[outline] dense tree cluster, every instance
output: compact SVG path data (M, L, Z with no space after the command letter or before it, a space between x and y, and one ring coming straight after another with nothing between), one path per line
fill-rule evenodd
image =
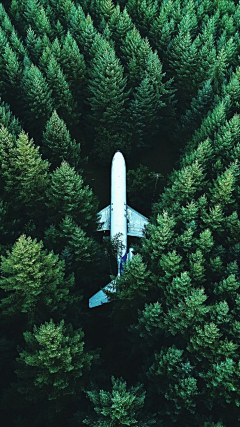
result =
M0 3L0 222L1 364L2 392L0 408L4 426L8 427L77 427L86 425L106 427L133 426L232 427L240 424L240 274L239 267L240 245L240 70L239 66L240 44L240 2L235 0L10 0ZM86 155L92 165L105 164L107 169L113 153L119 148L133 165L138 156L151 152L156 158L166 142L180 158L166 179L143 163L128 172L129 195L134 206L152 213L144 238L135 247L135 255L116 284L117 290L110 305L88 312L88 297L109 281L111 255L116 249L116 242L101 241L97 236L98 199L86 181Z

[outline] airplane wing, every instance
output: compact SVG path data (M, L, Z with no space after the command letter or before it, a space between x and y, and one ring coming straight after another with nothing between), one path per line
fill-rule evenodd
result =
M99 306L105 303L108 303L109 301L108 297L104 291L105 290L113 293L114 292L116 291L115 285L115 281L113 279L113 281L106 285L103 289L99 291L95 294L89 299L89 308L93 308L97 306Z
M101 231L110 230L111 218L111 207L110 205L100 211L98 214L100 216L99 221L98 221L101 225L99 229L99 231Z
M126 233L130 236L139 237L143 237L143 230L144 228L148 223L149 222L147 218L132 208L127 205L127 225L128 233Z

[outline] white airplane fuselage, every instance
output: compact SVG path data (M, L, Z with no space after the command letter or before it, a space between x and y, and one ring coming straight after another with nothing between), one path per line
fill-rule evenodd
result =
M125 160L121 152L117 151L114 156L112 160L111 173L111 218L110 235L112 240L116 236L118 236L120 245L121 245L117 259L118 267L118 275L120 275L127 257L127 214L126 191L126 165Z
M148 219L127 205L126 186L126 163L123 155L119 150L113 156L111 168L111 204L99 212L99 222L101 225L98 231L103 231L110 230L110 236L112 240L116 237L118 238L119 246L117 258L118 272L118 276L121 276L126 261L131 260L133 253L132 247L129 251L129 255L127 255L127 236L143 237L144 233L144 227L148 224ZM110 302L106 292L111 293L116 292L115 279L102 289L93 295L89 300L89 307L91 308Z

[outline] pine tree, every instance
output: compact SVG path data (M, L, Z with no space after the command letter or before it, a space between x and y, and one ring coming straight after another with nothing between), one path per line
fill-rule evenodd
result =
M21 81L22 75L22 70L16 54L11 48L8 44L5 48L5 52L3 56L3 57L5 61L5 67L6 85L8 89L12 94L16 94L17 90L19 87Z
M158 133L159 128L159 124L161 117L160 112L165 105L162 98L163 92L158 93L154 80L147 76L142 81L140 85L136 89L133 100L129 107L130 125L130 132L133 140L132 142L136 148L141 148L147 145L149 146Z
M142 411L144 406L145 396L145 392L142 385L133 386L127 389L127 383L122 378L118 379L112 378L112 391L107 391L101 390L99 391L95 390L86 392L88 396L94 405L94 410L96 413L95 418L94 416L86 418L83 423L87 425L103 427L110 426L130 426L137 425L140 427L146 427L155 423L154 419L148 420L145 421L142 415Z
M72 12L70 23L71 32L78 45L81 52L82 52L88 65L90 59L89 54L91 48L97 34L97 30L94 27L92 19L89 15L85 16L82 9L80 5Z
M0 103L0 125L7 129L10 134L17 136L21 131L21 127L19 121L13 114L11 110L9 105L4 102L3 101L2 103L0 99L1 105Z
M127 101L126 83L126 79L123 75L123 68L112 50L108 50L101 56L96 57L92 63L92 73L88 88L90 95L88 100L91 110L90 120L95 127L95 152L100 160L107 161L118 147L124 148L126 144L124 137L125 119L125 105Z
M174 234L174 227L176 224L174 217L169 215L167 211L163 211L163 213L158 215L157 218L156 224L148 224L148 234L146 238L143 242L143 246L142 250L144 255L148 260L149 258L153 261L154 269L159 267L159 261L163 253L172 247Z
M202 251L198 249L197 248L196 252L192 252L189 256L190 270L191 279L197 283L203 283L206 281L205 270L205 265L204 267L205 261Z
M184 271L186 272L182 272L180 276L178 277L173 278L172 282L167 285L165 290L164 291L165 298L165 302L170 309L172 305L177 303L182 300L183 297L189 296L191 289L192 291L192 286L191 279L188 272Z
M4 93L5 95L6 89L5 80L3 77L5 73L6 66L5 65L5 61L3 56L5 52L5 48L8 43L8 40L5 32L0 28L0 76L1 74L0 83L1 97Z
M42 151L45 158L48 158L51 164L54 169L61 164L63 160L67 161L69 165L77 168L79 164L80 160L80 144L77 144L75 140L72 140L68 129L64 121L60 119L56 111L54 111L52 115L48 121L46 125L45 132L43 133L42 146Z
M71 124L73 123L77 123L76 108L76 102L74 99L69 86L63 73L57 61L54 56L51 56L49 60L48 66L46 72L47 79L48 83L52 90L53 103L54 107L57 111L61 118L63 118L67 122Z
M214 245L214 242L211 231L209 229L205 229L205 230L201 232L199 238L196 242L199 249L204 253L209 253L212 249Z
M85 231L73 220L71 216L66 215L59 225L58 223L56 226L52 225L45 231L45 241L48 247L54 250L54 252L60 254L61 259L65 260L67 271L74 272L77 282L81 284L81 288L84 288L86 285L92 287L92 278L94 274L93 271L98 266L100 261L99 258L100 249L95 241L91 238L87 236Z
M117 49L117 52L120 52L120 47L124 41L127 35L128 31L132 30L133 28L133 24L131 19L126 8L121 12L119 7L118 4L115 8L115 9L108 22L109 28L112 34L112 38L113 38L116 44Z
M206 116L209 110L212 105L214 96L213 95L213 90L211 80L207 80L204 84L202 88L199 89L196 97L192 98L190 109L185 112L181 118L182 128L189 136L198 128L202 121L203 115Z
M80 112L82 111L83 107L83 102L86 89L86 67L84 57L80 52L77 44L75 40L69 32L68 32L64 40L64 41L61 53L61 64L63 71L77 101Z
M195 413L195 399L199 392L197 384L197 380L194 376L193 367L192 365L184 353L184 351L177 348L174 345L168 348L163 348L160 352L155 354L155 359L147 374L152 384L152 393L157 393L159 398L160 396L164 396L164 402L161 403L164 405L164 412L163 407L159 409L159 412L168 413L172 422L177 421L179 414L184 414L189 417L190 413Z
M156 184L156 180L155 173L150 170L147 166L140 164L137 169L133 170L130 169L127 174L127 189L131 205L138 209L142 212L144 208L147 204L149 200L149 195L154 196L155 189L158 188ZM164 178L159 173L160 180Z
M142 258L139 254L135 255L131 261L127 263L124 269L124 275L117 279L116 284L117 293L116 295L118 299L126 301L132 301L136 299L145 300L147 292L150 286L149 273L147 270L146 266L143 262Z
M170 198L172 202L176 201L183 204L191 201L193 197L196 197L196 193L201 190L203 185L205 176L204 169L200 163L196 159L191 165L184 167L178 171L173 173L171 179L173 183L171 187L165 191L163 195L161 204L163 208L169 203Z
M151 65L152 61L158 62L159 69L156 75L161 77L161 73L158 72L161 71L161 64L156 54L152 52L148 39L143 39L138 31L135 27L130 31L128 32L123 44L121 48L123 61L129 75L129 87L133 88L141 83L140 82L146 77L146 71L149 71L149 60Z
M127 8L132 18L136 25L145 36L148 35L149 26L151 22L152 22L156 19L158 11L159 5L157 1L151 2L147 0L140 1L136 0L129 0L127 3Z
M172 72L172 77L174 74L177 78L175 84L178 91L178 97L181 101L182 105L189 101L190 93L195 92L196 88L196 82L194 78L197 70L197 49L195 44L192 40L191 35L189 31L185 31L180 30L178 35L173 40L171 49L169 52L169 58L170 68Z
M42 41L40 37L36 35L36 34L32 28L30 26L28 30L27 29L26 43L28 51L33 62L36 64L39 62L40 57L42 53Z
M38 0L28 0L23 10L23 15L27 22L29 26L31 26L37 34L41 36L42 35L47 34L45 35L51 36L52 30L49 20L44 8L41 4L42 3L39 4Z
M35 130L38 129L38 133L42 131L53 110L51 97L52 95L52 91L49 87L46 80L40 70L36 66L32 65L30 68L26 68L24 72L23 83L23 89L25 105L26 116L24 116L28 118L28 126Z
M88 186L84 186L83 179L74 169L69 166L67 162L62 162L61 166L52 173L50 185L47 191L47 195L49 200L48 204L52 214L52 218L55 223L59 223L68 214L79 225L84 229L89 226L93 226L95 224L97 209L97 203L92 191Z
M139 311L138 323L136 325L132 325L131 329L134 334L138 334L142 341L140 345L143 350L150 347L155 346L163 332L164 326L163 309L161 303L157 301L157 302L150 304L146 304L142 312Z
M234 186L236 177L234 175L234 168L230 166L223 174L218 176L214 183L214 185L211 192L212 194L212 201L223 205L224 206L225 204L234 203L234 198L233 200L232 194L234 190Z
M65 315L64 314L68 300L69 288L73 286L74 280L73 276L66 278L64 268L64 261L59 261L59 257L52 252L48 253L43 248L43 243L22 235L13 246L11 252L9 250L6 256L2 256L0 287L6 292L1 304L2 314L14 318L19 318L23 313L29 325L31 325L36 322L39 323L47 315L53 315L58 319Z
M31 216L39 215L39 212L36 212L40 207L43 202L45 197L45 193L48 183L48 162L42 160L39 151L39 147L35 147L32 140L29 141L28 136L22 132L14 144L10 135L5 144L3 139L0 149L0 155L2 166L2 176L4 180L4 189L11 197L10 204L15 211L23 209ZM6 131L2 130L3 135L7 136Z
M230 299L232 298L235 299L237 295L237 292L236 292L239 288L240 284L235 275L236 274L230 274L227 278L222 280L219 284L216 284L214 291L215 294L218 295L223 295L225 298Z
M66 396L78 394L83 390L85 376L90 369L95 356L85 351L84 334L81 328L74 330L71 324L65 324L63 319L58 325L52 319L38 327L35 325L32 332L27 332L23 333L25 342L24 346L20 351L17 360L19 365L16 371L18 378L17 388L20 393L25 395L26 399L32 402L41 404L41 401L57 401L58 405L58 412L64 405L64 399L67 404Z
M163 271L165 274L162 280L166 283L170 281L174 277L178 275L181 271L182 267L181 260L182 262L182 256L178 254L177 254L176 250L171 251L173 252L168 252L167 255L163 254L159 262L161 266Z
M182 279L182 288L177 296L176 289L175 292L175 305L174 302L174 298L168 297L168 303L169 309L164 318L164 324L163 328L168 335L177 336L183 341L188 342L190 336L198 325L201 325L205 321L210 310L206 303L207 298L203 288L194 289L190 289L186 282L185 285L189 289L184 289L184 283ZM180 282L175 279L172 284L172 291L174 291L173 287L178 285ZM183 293L185 293L185 297L183 297ZM177 303L177 297L179 298Z

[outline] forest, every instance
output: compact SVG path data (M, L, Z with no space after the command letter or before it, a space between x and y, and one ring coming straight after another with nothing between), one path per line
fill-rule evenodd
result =
M240 101L240 0L7 0L0 2L0 293L1 425L5 427L129 427L236 427L240 425ZM117 292L111 295L111 303L89 310L88 299L115 275L117 243L103 238L98 229L98 212L109 200L110 159L119 149L127 160L128 203L150 219L143 238L134 240L135 257L125 265L124 274L117 279Z

